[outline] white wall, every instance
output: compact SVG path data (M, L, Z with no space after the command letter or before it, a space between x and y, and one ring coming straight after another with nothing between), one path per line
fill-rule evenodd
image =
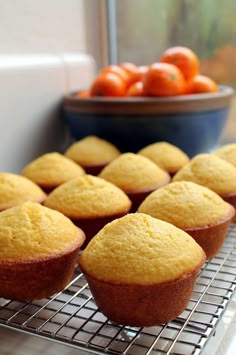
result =
M76 51L86 52L85 19L84 0L0 0L0 53L8 54L31 53L44 53Z
M0 140L0 171L6 171L19 172L24 165L39 155L52 150L63 151L69 142L67 132L60 115L60 109L63 96L68 92L88 87L93 79L95 71L95 63L92 57L87 54L84 0L0 0Z

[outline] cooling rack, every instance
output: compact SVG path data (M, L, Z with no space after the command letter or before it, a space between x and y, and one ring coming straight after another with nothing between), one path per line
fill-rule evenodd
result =
M83 274L76 270L73 280L63 291L50 298L26 303L0 298L0 325L6 327L34 335L70 346L90 354L135 355L179 354L181 355L200 354L207 342L214 333L217 325L232 297L236 286L236 225L231 225L228 235L220 253L205 264L200 272L190 301L184 312L173 321L159 326L144 328L127 327L112 323L97 309Z

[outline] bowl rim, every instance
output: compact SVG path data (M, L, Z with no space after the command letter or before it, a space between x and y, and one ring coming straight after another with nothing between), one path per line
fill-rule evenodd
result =
M110 97L99 97L81 98L75 97L75 93L71 93L63 97L63 107L65 111L81 113L98 114L122 114L149 115L179 113L210 111L222 109L229 107L232 98L235 90L232 87L224 85L219 85L220 89L219 92L213 93L206 93L182 95L166 97L116 97L118 98Z

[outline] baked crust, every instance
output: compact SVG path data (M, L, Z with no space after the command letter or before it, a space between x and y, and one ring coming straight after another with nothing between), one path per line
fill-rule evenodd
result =
M225 201L229 203L236 209L236 193L233 194L232 194L225 196L221 196ZM234 223L236 222L236 215L235 215L232 220L233 224Z
M62 290L68 283L71 279L78 259L78 254L85 237L81 230L81 235L80 240L64 253L46 258L30 261L8 262L0 261L0 296L9 299L13 299L21 301L26 301L48 297Z
M138 208L148 195L154 191L170 183L171 178L169 176L169 178L165 183L157 185L154 187L141 191L126 192L127 196L129 197L132 203L131 210L131 212L136 212Z
M176 318L186 307L190 299L199 270L205 261L204 257L201 262L192 273L183 275L182 277L176 280L154 285L134 285L114 284L98 280L85 273L85 276L96 303L101 312L112 321L120 324L139 327L148 326L155 326L169 321Z
M104 161L103 163L90 165L84 165L83 168L86 172L88 174L96 176L102 171L104 167L110 163L110 161L106 161L106 162Z
M0 212L4 211L10 208L17 206L17 205L9 203L9 204L4 205L4 206L2 205L1 209L0 207ZM45 194L45 196L41 198L34 201L33 202L35 202L40 204L43 205L47 197L46 192L41 188L42 190ZM32 202L32 201L27 201L30 202ZM26 201L24 201L26 202L28 202ZM22 203L24 203L23 201Z
M100 218L86 219L71 219L73 223L84 231L86 237L81 249L84 249L88 244L93 237L107 224L118 218L122 217L127 214L129 210L125 211L124 212L124 213Z
M232 206L232 208L229 215L222 220L215 224L203 227L195 228L184 229L184 231L191 235L195 240L203 249L206 253L207 259L211 258L217 254L221 248L227 235L228 229L234 217L235 219L235 210Z

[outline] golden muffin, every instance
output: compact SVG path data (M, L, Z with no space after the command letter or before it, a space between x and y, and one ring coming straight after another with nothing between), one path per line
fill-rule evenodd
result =
M66 156L82 166L86 170L87 174L98 175L101 170L109 163L115 158L120 155L120 151L112 144L105 140L95 136L88 136L74 143L66 150L65 155Z
M234 207L228 203L224 201L221 197L211 190L198 184L186 181L173 182L155 191L147 197L139 207L138 212L145 213L153 217L163 220L172 224L190 234L205 251L207 258L211 258L218 253L226 237L230 223L235 214Z
M0 211L19 205L27 201L42 203L46 199L46 195L40 187L30 180L25 177L16 174L1 172L0 175Z
M136 211L140 204L148 194L166 184L170 182L170 178L169 174L147 158L133 153L124 153L115 159L104 168L98 176L114 184L120 188L128 195L132 202L132 211Z
M236 167L236 144L235 144L231 143L233 144L228 144L221 147L212 153L227 161Z
M70 159L61 154L56 152L47 153L37 158L24 167L21 173L24 176L33 181L43 189L47 193L52 191L56 187L78 176L85 174L85 172L83 168Z
M84 273L96 303L100 310L111 320L121 324L133 326L154 326L176 318L186 307L190 298L198 272L205 260L205 254L202 248L187 233L168 223L141 213L134 213L115 220L104 227L93 239L85 249L79 259L80 268Z
M14 207L0 213L0 296L9 299L15 299L23 301L48 297L57 292L61 291L71 279L75 265L78 259L78 252L85 238L83 231L78 228L67 218L62 214L56 211L51 210L34 202L27 202L19 206Z
M191 181L207 187L215 192L219 195L226 201L232 204L236 209L236 168L232 164L213 154L200 154L195 156L192 160L181 169L176 174L173 178L173 181Z
M176 146L171 144L167 142L156 142L145 147L137 153L148 158L151 160L164 170L168 172L172 176L186 164L190 160L186 153Z
M100 178L90 175L83 175L68 182L60 186L50 193L45 201L45 205L50 208L57 210L61 212L68 217L77 225L83 229L86 235L86 243L107 223L116 218L124 215L129 212L131 206L131 202L126 194L120 189L114 185Z

